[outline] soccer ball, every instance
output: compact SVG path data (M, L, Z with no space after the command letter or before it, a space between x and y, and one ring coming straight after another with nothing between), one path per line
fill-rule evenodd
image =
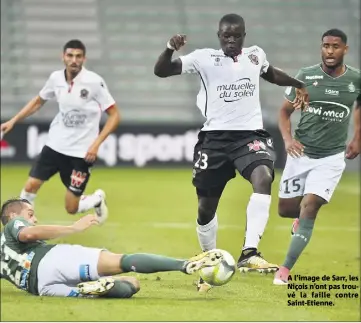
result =
M216 249L216 250L221 252L224 258L217 265L203 268L199 271L200 277L207 283L213 286L220 286L225 284L229 282L233 276L236 271L236 263L234 259L231 254L224 250Z

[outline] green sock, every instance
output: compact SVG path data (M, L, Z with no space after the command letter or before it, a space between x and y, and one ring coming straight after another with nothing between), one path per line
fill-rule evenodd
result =
M103 295L100 297L109 298L129 298L133 296L137 291L137 290L130 282L126 281L119 280L115 280L113 288Z
M184 266L186 262L184 260L180 260L163 256L151 254L143 254L139 253L137 254L123 255L123 256L120 262L120 268L125 272L151 273L161 272L168 271L180 271L184 272Z
M293 235L289 249L283 266L289 269L293 269L292 268L308 243L311 237L315 221L315 219L299 218L299 226L297 232Z

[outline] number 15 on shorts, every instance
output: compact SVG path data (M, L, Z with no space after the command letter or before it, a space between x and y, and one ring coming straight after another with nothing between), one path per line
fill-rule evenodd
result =
M207 169L208 165L207 160L208 162L208 155L205 153L200 152L202 151L198 151L198 156L196 161L194 165L195 168L203 169Z

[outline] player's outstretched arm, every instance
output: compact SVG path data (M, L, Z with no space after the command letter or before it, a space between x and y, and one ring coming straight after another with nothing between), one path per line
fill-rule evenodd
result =
M186 44L186 36L178 34L174 36L169 40L167 44L167 48L162 52L157 61L154 67L154 74L159 77L163 78L175 75L180 75L182 71L182 62L179 58L172 61L172 56L175 50L177 51Z
M291 116L295 109L292 102L285 100L280 110L279 115L279 129L282 135L287 153L293 157L298 157L303 155L304 146L299 142L292 137L291 124Z
M359 94L357 99L355 103L354 118L354 134L353 138L347 146L346 151L346 158L349 159L353 159L357 157L361 152L361 99L361 94Z
M30 100L12 119L5 123L1 124L1 133L4 134L8 133L13 128L16 123L28 117L33 114L37 111L43 106L46 101L42 99L38 94L37 96Z
M290 76L281 70L270 65L267 70L268 71L261 75L262 78L271 83L275 84L279 86L290 86L296 88L296 97L293 103L293 107L297 109L301 109L308 105L309 101L309 97L308 93L306 89L306 84L299 80Z
M300 89L305 87L305 86L304 82L290 76L281 70L270 65L267 70L267 72L262 74L261 77L267 81L273 84L275 84L279 86L291 86Z
M52 225L44 225L24 227L18 234L18 241L26 243L33 242L39 240L46 240L55 239L86 230L91 226L99 224L96 215L89 214L83 217L72 225L68 226Z

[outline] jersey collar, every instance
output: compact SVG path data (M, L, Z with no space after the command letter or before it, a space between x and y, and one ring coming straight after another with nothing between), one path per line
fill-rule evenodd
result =
M79 73L77 75L72 81L73 84L74 82L75 81L81 79L81 77L84 73L86 70L87 69L83 66ZM66 69L64 69L64 76L65 82L67 82Z
M322 63L320 63L319 66L320 70L326 75L330 78L335 79L339 78L343 76L347 73L348 69L348 68L347 64L344 64L345 68L344 74L343 72L341 75L340 75L336 77L334 77L324 71L322 67Z
M241 49L241 50L237 55L237 56L229 56L222 50L224 49L220 49L220 50L224 55L226 57L230 57L234 62L238 62L238 56L243 55L242 54L243 49Z

